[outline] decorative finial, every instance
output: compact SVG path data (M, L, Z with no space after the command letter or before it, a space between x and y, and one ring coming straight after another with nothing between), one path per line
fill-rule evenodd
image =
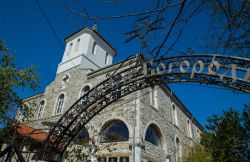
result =
M92 26L92 30L97 31L97 24L95 24Z

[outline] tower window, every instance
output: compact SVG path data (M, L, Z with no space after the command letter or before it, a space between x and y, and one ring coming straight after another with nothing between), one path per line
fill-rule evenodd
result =
M55 114L58 114L62 112L63 105L64 101L64 94L61 94L58 98L57 105L56 109Z
M105 59L105 64L108 65L109 54L106 52Z
M75 50L75 52L78 51L80 42L80 39L78 39L76 43Z
M37 116L35 117L40 118L41 118L44 110L45 105L45 101L43 100L42 100L39 105L39 107L37 112Z
M70 44L68 48L67 55L70 55L72 49L73 43L70 43Z
M97 49L97 45L95 41L92 48L92 54L95 55L96 55Z

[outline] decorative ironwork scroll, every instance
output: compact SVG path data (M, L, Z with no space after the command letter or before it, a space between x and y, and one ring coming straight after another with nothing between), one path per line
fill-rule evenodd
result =
M151 86L156 85L180 82L195 82L209 84L213 84L230 88L248 93L250 93L250 59L217 55L186 55L182 56L175 56L152 60L144 60L139 58L135 58L136 61L123 68L114 75L111 76L96 86L74 103L62 116L55 126L51 130L45 143L42 151L43 159L50 160L60 161L64 152L69 144L82 128L96 115L106 107L118 99L131 93Z

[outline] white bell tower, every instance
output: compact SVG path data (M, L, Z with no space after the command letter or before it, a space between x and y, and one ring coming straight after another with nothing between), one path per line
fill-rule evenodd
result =
M113 57L117 54L115 50L102 36L98 34L96 30L92 29L84 28L79 30L71 35L65 38L66 45L63 57L61 62L58 66L57 73L58 74L62 72L75 67L75 66L79 66L82 68L96 70L112 64Z

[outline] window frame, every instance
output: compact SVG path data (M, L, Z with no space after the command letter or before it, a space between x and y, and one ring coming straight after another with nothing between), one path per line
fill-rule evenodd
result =
M158 109L158 97L157 99L158 94L157 89L159 89L155 86L154 86L152 87L151 87L149 95L151 96L149 96L150 98L150 105L157 109Z
M181 161L182 153L182 148L180 140L177 136L175 139L175 143L176 155L176 162L180 162ZM178 139L178 143L177 141Z
M43 100L40 101L37 113L36 115L36 119L40 119L43 115L43 114L45 107L46 102L44 98ZM41 106L41 103L44 102L43 106ZM39 114L40 114L40 115L39 116Z
M173 124L178 127L178 118L177 109L174 103L172 106L172 114L173 118L172 116L173 122Z
M113 161L110 160L114 159L114 162L117 162L118 162L118 157L112 156L108 158L108 162L113 162Z
M105 58L105 65L108 65L109 63L109 55L106 51Z
M88 94L88 91L83 93L83 89L88 86L89 88L89 92L91 90L92 86L91 84L86 84L81 88L80 92L79 97L80 98L86 94L87 92ZM82 102L82 104L86 103L85 104L87 103L88 95L85 99L83 98L81 102Z
M102 126L101 130L101 134L100 143L111 143L124 142L128 142L129 140L129 129L126 123L119 119L113 119L115 120L111 120L107 122ZM115 129L117 132L115 133L120 133L122 134L118 134L121 135L124 139L117 141L113 139L114 140L110 139L106 139L109 138L106 136L110 134L107 133L114 130L111 129L118 126L114 125L117 124L115 123L122 124L122 127L124 127L127 129L122 129L121 128L122 132L118 132L121 130ZM111 133L113 133L112 131Z
M155 146L162 148L163 148L162 137L162 135L160 131L158 126L152 123L153 124L148 125L146 130L144 138L145 140L146 141L150 143ZM156 144L152 142L149 140L147 140L147 138L148 134L147 134L149 129L152 129L155 133L156 134L158 139L156 140L158 140L158 144Z
M63 109L66 96L64 93L62 93L58 96L55 110L55 113L53 114L57 115L63 112ZM63 97L61 100L60 96L63 95ZM61 111L58 111L59 110Z
M76 42L75 51L76 53L78 51L80 44L81 39L79 37Z
M92 48L92 54L95 55L96 55L97 49L97 44L98 43L94 42Z
M80 143L81 145L81 141L82 142L87 144L89 142L90 138L89 132L87 128L85 127L83 127L78 133L74 140L76 143ZM85 134L87 136L84 136ZM83 136L81 136L82 134ZM82 137L84 138L81 138Z
M67 52L68 57L69 56L72 50L73 46L73 42L71 42L68 47Z
M193 136L192 129L191 120L188 119L188 117L186 121L187 125L187 131L188 137L192 138Z

